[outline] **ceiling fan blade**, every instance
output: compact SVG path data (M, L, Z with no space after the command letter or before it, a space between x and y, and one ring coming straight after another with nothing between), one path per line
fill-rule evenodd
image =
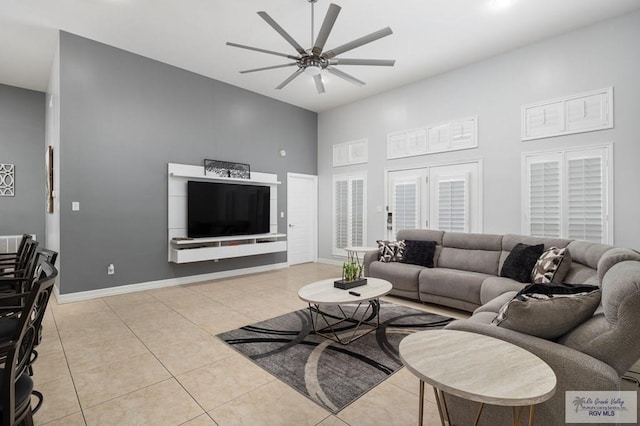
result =
M329 62L330 65L363 65L368 66L366 65L377 66L394 66L396 60L371 59L355 59L338 58L332 59Z
M230 42L227 42L226 44L233 47L236 47L245 49L264 53L280 56L295 60L299 59L298 57L291 55L277 52L263 49L244 45L239 44Z
M281 89L283 88L303 72L303 68L300 68L297 70L285 80L278 86L277 85L276 89Z
M314 45L311 52L315 55L319 55L321 54L328 37L334 25L340 11L341 7L337 5L332 3L329 8L325 17L322 25L319 32Z
M377 31L330 50L321 55L328 59L332 58L343 53L361 46L372 42L392 34L393 33L390 27L385 28Z
M306 53L303 47L298 43L274 20L264 11L257 12L259 16L260 16L282 36L285 40L291 44L298 53L302 55Z
M274 69L287 67L297 65L297 62L293 62L295 63L291 63L285 64L272 66L253 69L248 70L240 71L241 74L249 73L259 71L269 70Z
M345 80L356 85L361 86L365 85L366 83L340 70L336 68L331 67L327 67L326 70L332 74Z
M321 74L316 74L318 75L314 75L314 79L317 90L319 94L321 94L325 92L325 90Z

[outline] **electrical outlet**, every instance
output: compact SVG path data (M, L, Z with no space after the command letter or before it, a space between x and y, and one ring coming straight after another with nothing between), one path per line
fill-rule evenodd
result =
M109 264L107 268L107 273L108 275L112 275L115 274L115 269L114 264Z

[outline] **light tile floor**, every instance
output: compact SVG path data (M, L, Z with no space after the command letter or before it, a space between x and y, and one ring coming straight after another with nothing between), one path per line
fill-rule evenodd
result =
M254 364L215 337L218 333L307 307L297 296L298 289L307 283L340 275L339 267L321 264L305 264L269 272L182 286L160 289L60 305L52 298L45 320L43 342L38 349L40 355L35 365L35 387L45 395L44 405L34 418L36 425L216 425L412 425L417 423L418 401L418 380L404 368L336 415L331 414ZM389 297L387 300L454 317L466 317L460 312ZM431 390L425 392L426 424L440 424Z

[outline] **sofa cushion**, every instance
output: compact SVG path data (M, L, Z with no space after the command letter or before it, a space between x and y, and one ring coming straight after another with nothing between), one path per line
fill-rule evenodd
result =
M482 273L443 268L425 268L420 272L419 279L419 289L420 293L426 293L439 296L443 296L472 303L476 305L480 305L480 291L482 283L489 275Z
M480 299L482 304L486 303L506 292L518 292L524 288L527 284L509 278L494 276L490 276L482 282Z
M601 283L605 275L611 267L621 262L631 260L636 261L640 261L640 253L630 249L624 248L613 248L613 249L606 251L598 261L597 270L599 281Z
M411 264L432 268L434 267L434 257L436 246L436 241L405 240L405 246L402 257L401 262Z
M508 291L496 297L478 308L473 312L473 316L479 313L484 312L490 312L494 314L494 319L502 307L514 298L518 293L518 291Z
M510 301L501 308L493 323L499 326L530 335L552 340L558 338L584 322L593 315L600 302L601 296L600 289L596 286L572 286L561 284L532 284L520 292Z
M484 273L494 275L498 275L498 265L501 247L501 236L490 234L475 234L446 232L443 238L443 244L436 254L436 266L446 268Z
M402 258L405 246L405 242L403 240L395 241L377 240L378 247L379 253L379 260L384 263L391 262L396 262L401 260Z
M398 231L397 236L396 235L397 240L414 240L431 241L435 241L437 245L442 245L443 239L445 232L440 230L420 229L405 229Z
M544 250L544 245L542 244L530 246L519 242L511 251L510 255L506 259L502 267L500 274L501 277L508 277L520 282L531 282L531 273L536 262Z
M595 270L598 266L598 263L602 256L614 246L579 240L569 242L568 247L571 252L573 261L578 262Z
M369 267L369 276L386 280L392 283L394 290L398 289L412 294L403 294L405 296L418 298L418 278L421 271L425 269L424 267L396 262L385 263L377 261L373 261Z
M531 282L535 284L542 284L554 282L562 282L569 270L571 263L571 254L568 248L563 248L551 247L543 252L535 264L531 274Z

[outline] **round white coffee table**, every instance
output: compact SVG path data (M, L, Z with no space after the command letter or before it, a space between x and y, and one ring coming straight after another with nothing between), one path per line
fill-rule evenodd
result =
M308 303L310 317L313 329L316 334L344 345L348 344L379 328L379 313L380 305L379 298L389 293L392 288L392 284L385 280L374 278L367 278L367 284L347 290L334 287L334 282L340 278L333 278L311 283L301 288L298 293L299 298ZM322 305L329 306L336 306L338 316L336 319L336 313L329 313L322 309Z
M515 407L529 406L529 425L533 425L535 404L543 402L552 397L556 389L556 376L552 369L540 358L528 351L511 343L480 334L454 330L431 330L415 333L403 339L399 346L400 357L405 367L420 379L419 425L423 420L424 382L433 385L442 425L450 424L444 393L481 403L476 419L477 424L485 403L513 407L514 424L520 424L521 408L516 422Z

